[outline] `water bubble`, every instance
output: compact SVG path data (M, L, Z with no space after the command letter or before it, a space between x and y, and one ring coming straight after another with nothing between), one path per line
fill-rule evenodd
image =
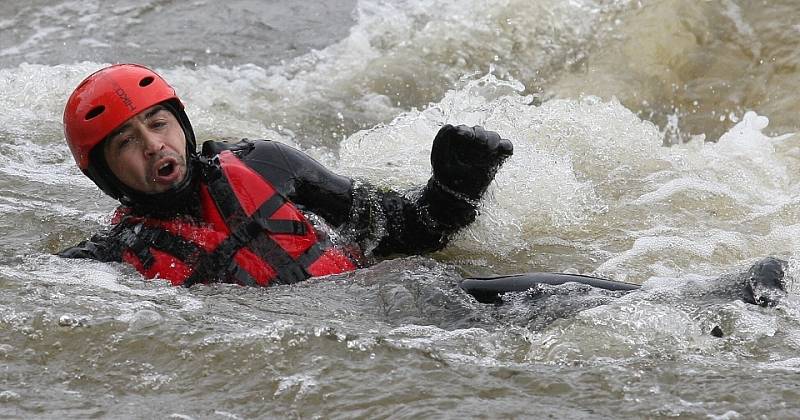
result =
M129 331L135 331L140 330L151 327L158 324L162 322L163 318L160 314L152 310L145 309L139 311L134 314L129 324Z
M20 395L15 392L9 390L5 390L7 391L0 392L0 401L4 402L8 402L17 401L21 399Z
M79 320L74 318L73 316L64 314L60 318L59 316L58 325L64 327L71 326L75 326L80 324Z
M14 347L8 344L0 344L0 356L6 357L12 353L14 349Z

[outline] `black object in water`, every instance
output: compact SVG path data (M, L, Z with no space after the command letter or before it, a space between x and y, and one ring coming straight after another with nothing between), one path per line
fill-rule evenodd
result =
M464 279L459 286L482 303L496 303L501 293L526 291L540 284L557 285L573 282L612 291L630 291L639 289L641 285L604 279L583 275L560 273L533 272L528 273Z

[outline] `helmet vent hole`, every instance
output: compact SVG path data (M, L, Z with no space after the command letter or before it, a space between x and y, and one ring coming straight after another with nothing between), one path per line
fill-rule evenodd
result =
M85 117L85 120L90 120L98 116L105 111L105 106L101 105L99 105L88 112Z
M154 80L155 79L151 76L148 76L140 80L139 85L141 87L145 87L151 84Z

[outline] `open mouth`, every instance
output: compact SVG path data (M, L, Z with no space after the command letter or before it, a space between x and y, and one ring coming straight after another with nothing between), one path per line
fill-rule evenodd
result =
M175 157L168 156L162 158L157 161L153 168L153 179L156 183L169 185L179 181L179 177L181 174L179 162Z
M175 169L175 165L171 162L167 162L162 165L157 171L158 176L162 177L166 177L170 175Z

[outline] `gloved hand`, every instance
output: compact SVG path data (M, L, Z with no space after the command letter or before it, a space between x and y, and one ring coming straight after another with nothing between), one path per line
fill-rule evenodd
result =
M499 168L506 159L513 154L513 144L508 139L502 139L498 133L484 130L481 126L468 127L464 125L454 126L447 124L439 130L434 140L431 153L431 163L433 171L433 178L446 188L473 200L479 200L490 184Z

